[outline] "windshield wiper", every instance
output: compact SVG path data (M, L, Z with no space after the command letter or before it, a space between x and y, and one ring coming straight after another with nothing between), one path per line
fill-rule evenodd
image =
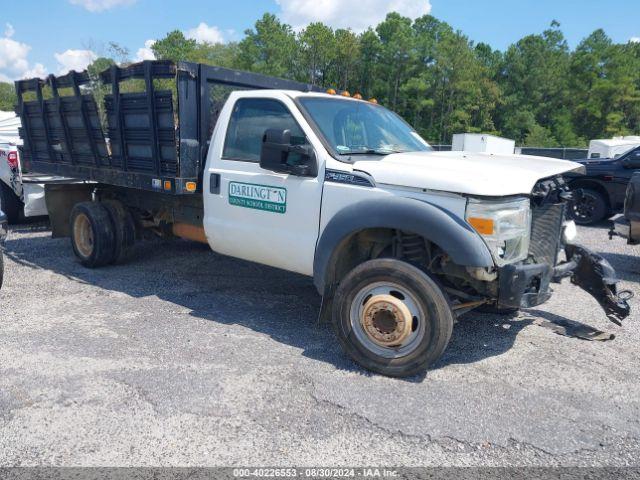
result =
M397 153L403 153L403 151L386 150L376 149L368 149L364 150L361 150L345 152L339 152L340 155L350 156L355 155L380 155L384 156Z

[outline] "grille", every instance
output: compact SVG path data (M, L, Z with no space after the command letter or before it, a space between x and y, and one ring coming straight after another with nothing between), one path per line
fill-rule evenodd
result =
M530 254L536 263L541 263L555 266L557 261L558 252L560 245L565 208L564 204L548 204L543 206L533 207L532 214L532 224L530 248Z

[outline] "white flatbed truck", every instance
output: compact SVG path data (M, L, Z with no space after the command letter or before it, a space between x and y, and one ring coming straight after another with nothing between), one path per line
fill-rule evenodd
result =
M89 82L86 72L16 82L23 127L23 156L35 172L75 178L76 184L46 186L46 198L54 236L70 235L74 253L89 268L125 260L144 230L208 243L215 252L311 276L323 300L320 317L331 321L343 350L364 368L390 376L412 376L435 362L446 350L457 315L479 308L510 310L541 304L551 297L550 284L568 278L598 300L608 318L619 324L631 312L625 298L616 289L615 272L602 257L570 243L571 229L563 215L570 195L561 174L582 169L581 165L556 159L458 152L435 152L401 117L373 102L320 92L313 86L192 63L145 62L124 68L113 67L102 74L103 83L112 87L105 99L107 132L101 127L94 98L78 86ZM144 82L144 91L122 94L119 83L133 78ZM158 90L156 79L174 81L175 90ZM43 100L42 87L52 87L53 99ZM72 96L59 96L57 88L72 89Z

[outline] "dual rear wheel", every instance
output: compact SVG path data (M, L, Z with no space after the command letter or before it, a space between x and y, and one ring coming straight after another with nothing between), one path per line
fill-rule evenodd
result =
M136 239L136 226L132 215L121 203L114 201L106 201L104 202L83 202L74 206L71 215L71 241L74 252L84 266L90 268L97 268L110 264L123 263L130 255Z

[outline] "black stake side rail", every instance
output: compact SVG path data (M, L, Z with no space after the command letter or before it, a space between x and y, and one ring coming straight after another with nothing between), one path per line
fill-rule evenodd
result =
M210 139L221 107L227 97L216 98L216 87L222 87L227 93L235 89L284 89L304 91L322 91L318 87L278 78L188 62L147 61L124 67L113 66L92 79L88 73L72 71L62 76L16 81L18 101L16 112L22 120L20 134L24 144L21 150L22 160L33 172L57 175L125 187L180 195L201 192L201 179ZM97 102L91 90L105 86L111 91L103 97L107 131L103 131ZM144 91L126 92L121 83L136 79L144 86ZM175 89L157 89L155 80L175 79ZM51 98L44 99L43 91L47 86L51 91ZM25 100L26 92L35 92L35 99ZM70 89L71 95L61 95L60 89Z

